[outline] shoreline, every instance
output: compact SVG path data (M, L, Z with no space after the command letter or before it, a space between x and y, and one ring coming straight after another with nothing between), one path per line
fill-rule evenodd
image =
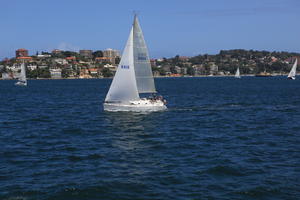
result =
M214 76L206 75L198 75L194 76L154 76L154 78L204 78L229 77L233 77L236 75L212 75ZM87 79L111 79L114 77L106 77L88 78L70 77L68 78L29 78L26 80L67 80L82 79L86 80ZM256 74L243 74L245 75L241 75L241 77L257 77ZM269 76L265 76L268 77L285 76L287 76L287 74L272 74ZM4 79L0 78L0 80L18 80L16 79Z

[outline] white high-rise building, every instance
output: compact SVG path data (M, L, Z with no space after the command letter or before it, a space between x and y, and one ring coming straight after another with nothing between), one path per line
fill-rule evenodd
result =
M105 57L109 58L110 62L113 64L115 64L115 59L118 57L120 57L120 52L118 50L110 49L110 48L103 51L103 57Z

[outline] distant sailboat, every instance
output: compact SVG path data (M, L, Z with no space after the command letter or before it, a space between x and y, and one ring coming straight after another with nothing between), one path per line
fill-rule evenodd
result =
M142 31L139 24L137 16L135 16L132 28L119 65L104 102L104 110L109 111L155 111L162 110L166 109L166 101L160 96L155 95L156 91L151 67L147 47L143 35ZM149 98L140 98L140 94L146 93L155 94Z
M18 82L15 83L15 85L22 86L27 86L27 82L26 73L25 63L23 62L21 65L21 72L18 78Z
M287 78L290 79L295 80L296 76L297 61L297 59L296 59L294 64Z
M241 78L240 73L239 66L237 69L234 77L237 78Z

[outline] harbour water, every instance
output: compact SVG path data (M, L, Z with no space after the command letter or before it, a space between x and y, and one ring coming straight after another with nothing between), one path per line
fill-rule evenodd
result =
M168 101L168 110L149 114L127 113L109 113L103 111L102 104L112 79L74 80L28 80L28 87L14 87L14 81L0 81L0 199L12 200L47 199L63 200L130 199L285 199L300 199L300 193L300 80L291 81L283 77L260 78L254 77L244 77L237 79L230 77L202 78L160 78L155 80L158 90Z

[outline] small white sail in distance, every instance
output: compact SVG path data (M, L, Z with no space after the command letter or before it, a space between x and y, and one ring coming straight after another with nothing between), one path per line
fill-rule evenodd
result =
M295 80L296 76L297 61L297 57L290 72L288 75L288 78L291 79Z
M14 85L18 85L27 86L27 82L26 73L25 63L23 62L21 65L21 72L18 78L18 82Z
M237 69L234 77L237 78L241 78L240 73L239 66Z

